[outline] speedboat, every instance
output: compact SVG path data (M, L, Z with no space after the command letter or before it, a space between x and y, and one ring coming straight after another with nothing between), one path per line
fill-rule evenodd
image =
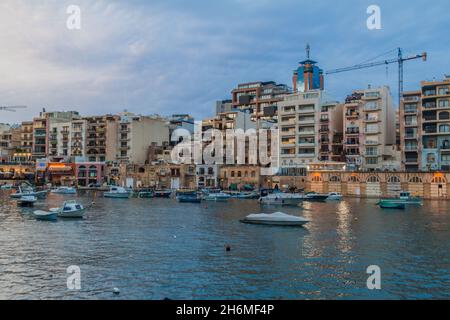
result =
M159 198L170 198L170 197L172 194L172 190L155 190L154 193L154 197Z
M67 218L83 218L85 210L84 206L80 203L75 200L71 200L69 201L65 201L61 207L59 208L52 208L51 207L50 212L56 213L58 217Z
M229 197L230 198L232 197L228 194L221 192L217 192L219 193L210 193L204 196L203 199L203 200L208 201L228 201Z
M306 219L301 217L299 217L280 212L274 212L276 213L268 214L263 213L257 214L251 214L246 217L241 221L242 223L259 224L269 225L288 226L302 226L310 221Z
M56 221L57 219L57 213L55 212L51 212L39 210L33 212L34 217L38 220L51 221Z
M105 192L104 195L105 198L122 198L122 199L126 198L126 199L130 198L131 194L131 192L126 189L122 187L116 186L111 186L109 190L110 191Z
M22 206L33 206L36 201L37 201L37 197L33 196L23 196L17 200L17 203Z
M312 192L305 194L305 201L316 202L322 202L327 200L329 196L328 194L320 194L315 192Z
M304 200L304 196L300 194L292 193L284 193L278 192L280 193L272 193L260 198L259 202L264 205L276 205L293 206L297 206Z
M379 204L380 208L387 209L405 209L405 203L403 203L393 200L395 201L393 201L386 199L387 200L383 200L379 201L378 206Z
M335 200L339 201L342 200L343 195L337 192L331 192L329 193L328 194L328 198L327 196L326 200Z
M61 186L51 191L51 193L58 194L76 194L77 192L75 188L71 187Z

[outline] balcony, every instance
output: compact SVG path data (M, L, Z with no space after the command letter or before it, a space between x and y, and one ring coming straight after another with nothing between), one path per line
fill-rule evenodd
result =
M346 132L347 135L355 134L359 134L359 129L347 129Z
M436 102L425 102L427 103L423 103L423 107L426 109L435 109L436 107Z
M299 135L303 135L301 136L308 135L315 135L315 131L311 130L307 130L303 131L299 131L298 134Z
M410 164L417 164L418 162L418 158L410 157L412 158L405 158L405 163Z
M347 118L355 118L359 117L359 112L346 112L346 114L345 114Z
M380 145L381 143L379 141L371 140L366 140L365 143L367 145Z
M411 134L405 134L404 138L407 139L417 139L418 137L419 136L415 133L413 134L409 133Z
M416 126L418 125L417 121L405 121L405 126Z
M367 117L363 120L366 122L370 122L374 123L375 122L379 122L380 120L376 117Z
M370 134L368 135L373 134L379 134L380 132L380 130L378 129L375 129L371 130L365 130L365 134Z
M416 145L406 145L404 150L408 152L409 150L409 152L418 151L418 146Z
M410 107L406 108L405 106L404 113L407 114L416 114L417 112L417 108L415 107Z
M327 126L327 128L320 128L319 131L321 133L325 133L330 132L330 130Z

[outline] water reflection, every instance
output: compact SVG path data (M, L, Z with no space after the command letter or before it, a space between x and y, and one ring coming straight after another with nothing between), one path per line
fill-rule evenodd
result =
M54 224L37 221L31 215L32 209L20 208L3 193L0 197L0 299L40 299L49 298L106 299L115 298L110 291L114 286L121 289L120 299L160 299L167 297L174 299L228 299L377 298L415 298L424 296L438 298L448 297L449 207L447 202L426 202L423 207L411 208L404 212L381 211L375 204L375 200L347 199L341 202L319 203L304 203L302 207L262 207L254 200L234 200L227 203L180 204L170 199L136 199L124 200L96 198L96 205L87 212L86 219L77 221L60 220ZM260 226L243 224L238 221L250 213L280 211L303 216L311 221L305 228L291 228ZM379 264L383 271L383 289L380 293L367 290L365 268L371 264ZM70 265L80 265L82 272L82 290L78 292L66 291L66 268ZM58 206L65 197L52 195L47 200L37 203L36 208L45 209ZM92 195L86 194L80 198L86 205L92 201ZM225 245L231 245L231 252L225 252Z

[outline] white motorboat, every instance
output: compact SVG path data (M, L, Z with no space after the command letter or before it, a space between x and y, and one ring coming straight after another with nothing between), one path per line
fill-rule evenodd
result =
M111 186L109 190L110 191L108 191L104 193L104 197L109 198L122 198L122 199L126 198L129 199L132 193L126 189L122 187L116 186Z
M259 200L260 203L266 205L276 205L293 206L297 206L304 200L304 196L302 194L294 193L271 193L264 197L261 197Z
M240 222L254 224L274 225L283 226L302 226L310 221L306 219L301 217L289 215L285 213L279 212L274 212L276 213L268 214L263 213L257 214L253 214L249 215Z
M11 184L5 184L1 186L0 185L0 190L11 190L13 189L13 185Z
M53 221L57 220L57 213L55 212L51 212L39 210L33 212L34 217L38 220L51 221Z
M22 206L32 206L37 201L37 197L33 196L23 196L17 200L17 203Z
M329 194L328 192L328 197L325 199L328 200L338 201L342 200L343 197L342 194L341 194L337 192L330 192Z
M204 196L203 199L203 200L208 201L228 201L231 197L230 195L222 192L217 192L219 193L210 193Z
M77 192L77 190L75 188L71 187L62 186L52 190L51 193L56 194L76 194Z
M83 218L85 212L85 208L82 204L75 200L71 200L69 201L65 201L61 207L59 208L52 208L51 207L50 212L58 213L57 214L58 217L67 218Z

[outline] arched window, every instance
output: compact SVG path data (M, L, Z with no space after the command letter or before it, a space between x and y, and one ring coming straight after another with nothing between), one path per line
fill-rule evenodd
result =
M378 177L376 176L370 176L367 180L368 183L378 183L380 182Z
M348 182L354 183L358 183L359 182L359 178L356 176L351 176L348 178Z
M312 182L321 182L322 180L320 176L315 176L312 178Z
M241 171L238 171L237 174L238 177L242 177L242 175Z
M388 183L400 183L401 181L399 177L397 176L391 176L390 178L389 176Z
M341 180L339 176L331 176L330 178L330 182L341 182Z
M231 171L231 172L230 176L233 177L235 176L235 171Z
M251 176L252 178L256 177L256 172L254 171L251 172Z
M140 173L145 173L145 168L144 167L140 167L138 171Z
M420 177L414 176L415 177L411 177L409 180L410 183L422 183L422 179Z
M446 183L445 178L443 177L438 176L440 177L434 177L431 182L431 183L442 184Z

